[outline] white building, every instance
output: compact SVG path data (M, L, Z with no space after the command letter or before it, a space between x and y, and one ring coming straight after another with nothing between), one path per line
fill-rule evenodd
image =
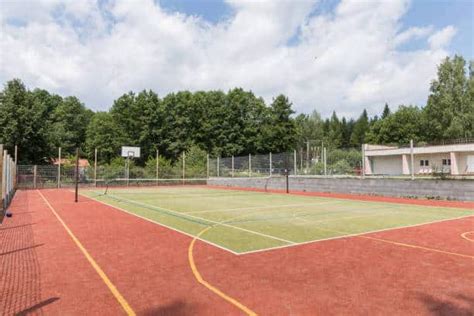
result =
M364 150L364 166L366 175L410 175L414 166L414 175L419 175L437 173L441 172L453 175L474 175L474 143L465 143L463 144L442 145L436 146L411 147L405 148L367 144L363 146Z

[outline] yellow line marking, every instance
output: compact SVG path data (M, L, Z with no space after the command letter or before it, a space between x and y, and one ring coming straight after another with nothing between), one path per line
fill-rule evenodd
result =
M196 266L193 255L194 244L199 237L213 227L209 226L196 235L193 239L188 249L188 255L189 263L191 267L193 273L198 282L225 300L237 307L241 310L248 315L254 316L258 315L256 313L235 299L229 296L203 279L201 275Z
M420 246L404 243L388 240L377 238L366 236L358 236L356 237L363 238L378 241L392 244L405 247L419 249L427 250L428 251L441 253L456 256L467 258L474 259L474 256L463 254L452 252L445 251L433 248L426 247Z
M465 232L461 234L461 237L469 241L474 242L474 239L472 239L468 237L467 236L467 235L472 234L474 234L474 231L467 231L469 232Z
M36 190L42 198L55 216L62 225L69 235L73 240L94 269L98 274L120 304L128 316L135 316L136 314L125 299L120 293L105 273L97 263L78 239L58 214L49 202L39 190Z

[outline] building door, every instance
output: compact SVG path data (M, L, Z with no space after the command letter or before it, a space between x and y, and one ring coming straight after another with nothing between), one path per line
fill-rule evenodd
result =
M474 155L468 155L467 158L467 172L470 173L474 173Z

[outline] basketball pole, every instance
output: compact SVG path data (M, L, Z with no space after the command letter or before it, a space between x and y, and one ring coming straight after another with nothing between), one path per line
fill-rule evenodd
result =
M76 166L75 183L75 203L79 202L78 201L78 196L79 178L79 148L77 148L76 151Z

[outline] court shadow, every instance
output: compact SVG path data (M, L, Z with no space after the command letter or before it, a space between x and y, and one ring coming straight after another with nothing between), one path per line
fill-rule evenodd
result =
M23 251L30 250L39 247L43 246L45 244L41 243L43 244L32 245L34 246L25 247L6 252L0 253L0 256L8 255Z
M155 307L146 310L142 315L149 316L177 316L196 315L196 307L181 300L177 300L167 305Z
M423 294L420 294L420 299L425 305L429 311L431 315L442 316L474 316L474 298L466 296L462 294L451 295L452 298L444 300L427 295Z
M55 302L56 301L60 299L59 297L53 297L34 305L15 314L15 316L25 316L30 314L33 313L39 309L43 308L45 306Z
M11 229L22 228L27 226L31 226L36 224L34 223L31 223L27 224L20 225L14 226L12 226L4 228L0 228L0 231L11 230Z

